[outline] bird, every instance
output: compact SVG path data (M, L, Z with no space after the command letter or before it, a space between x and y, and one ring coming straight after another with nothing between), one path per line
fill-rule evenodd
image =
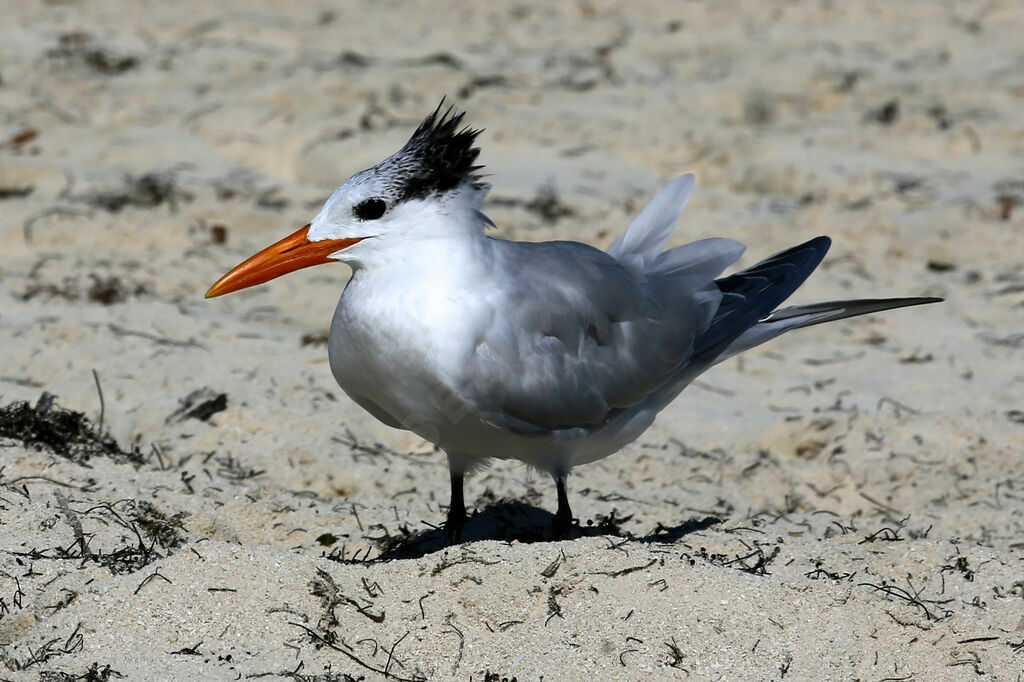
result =
M487 233L494 224L481 210L490 186L481 172L477 140L482 131L462 124L465 114L442 100L398 151L371 168L357 172L333 192L310 223L232 268L207 291L207 299L257 285L298 269L331 262L346 263L352 270L333 315L328 338L329 365L336 381L353 401L389 427L409 430L446 453L452 490L443 530L449 544L460 541L467 518L463 489L466 477L493 458L519 460L555 479L558 506L551 525L554 537L567 538L574 522L566 482L572 468L605 458L637 439L690 382L714 365L790 331L865 314L942 301L931 297L843 300L779 307L821 263L832 241L823 235L782 251L733 274L721 274L743 254L745 245L724 237L707 238L666 250L665 246L694 188L694 175L681 175L662 188L607 250L574 241L525 242L502 239Z

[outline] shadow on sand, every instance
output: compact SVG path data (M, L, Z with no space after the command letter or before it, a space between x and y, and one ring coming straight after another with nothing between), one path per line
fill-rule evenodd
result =
M553 538L551 529L555 517L551 512L517 501L502 501L488 506L472 515L464 528L460 544L486 540L527 543L571 540L583 537L606 536L619 537L628 541L644 543L671 543L691 533L703 530L722 521L714 516L690 519L678 525L666 526L660 524L651 532L642 536L636 536L622 529L620 525L631 517L617 517L614 509L610 515L587 521L583 524L574 523L567 538ZM393 543L382 548L382 553L371 561L386 561L398 559L415 559L448 547L443 526L395 539Z

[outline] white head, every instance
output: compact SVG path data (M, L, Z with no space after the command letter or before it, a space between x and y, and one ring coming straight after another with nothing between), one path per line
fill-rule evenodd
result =
M442 238L470 231L481 232L490 221L478 209L489 187L478 173L481 167L475 164L480 150L473 145L480 131L460 126L464 114L452 114L452 106L442 113L443 102L417 128L407 143L396 153L375 166L355 174L334 192L310 224L245 261L221 278L206 295L212 297L264 282L293 270L335 260L347 262L357 268L376 254L387 253L396 243Z

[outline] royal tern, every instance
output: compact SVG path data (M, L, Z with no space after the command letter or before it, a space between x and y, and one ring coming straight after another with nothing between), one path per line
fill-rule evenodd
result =
M422 122L402 149L372 168L356 173L334 192L311 223L235 267L209 289L208 298L262 283L300 268L339 260L353 269L331 321L328 349L331 370L342 390L387 426L413 431L446 452L452 481L445 531L450 541L457 540L466 521L463 478L490 458L516 458L553 476L557 489L556 535L564 535L573 523L565 483L570 468L609 456L640 436L662 410L698 375L721 361L794 329L884 310L939 301L936 297L847 300L777 308L801 285L826 255L831 239L821 236L779 253L733 275L719 277L744 252L744 245L726 238L705 239L664 251L663 247L693 190L694 175L682 175L662 189L607 251L569 240L533 243L504 240L485 234L492 223L479 209L490 186L482 180L475 141L480 131L461 126L463 114L439 107Z

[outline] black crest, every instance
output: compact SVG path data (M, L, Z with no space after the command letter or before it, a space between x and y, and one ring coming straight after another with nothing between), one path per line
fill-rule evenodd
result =
M394 177L396 197L400 200L420 198L450 190L465 182L477 188L482 187L481 176L476 172L483 167L475 164L480 151L474 144L481 130L465 127L459 128L465 113L453 113L454 107L450 105L442 114L443 100L441 104L420 124L404 147L379 166L378 171Z

